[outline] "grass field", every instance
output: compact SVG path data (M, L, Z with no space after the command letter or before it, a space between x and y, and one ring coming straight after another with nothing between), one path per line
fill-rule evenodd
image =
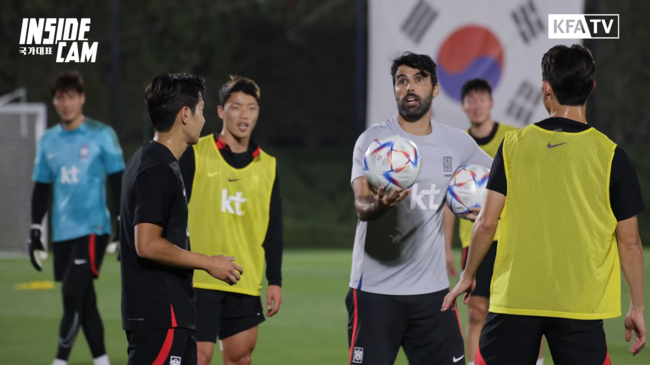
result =
M349 276L351 255L350 251L290 251L285 253L284 266L284 304L279 314L261 326L259 342L252 361L258 365L294 364L327 365L345 364L348 356L346 328L347 314L344 303ZM27 260L7 259L0 262L0 365L25 365L48 364L52 362L56 349L59 322L62 311L59 284L55 288L36 290L18 290L16 284L52 279L52 266L46 266L43 273L35 272ZM96 282L100 311L104 321L107 349L113 365L126 365L126 340L120 324L120 287L119 266L114 256L107 256L102 271L102 277ZM650 348L637 357L633 357L627 352L629 345L624 340L623 317L605 321L610 356L613 364L650 364ZM70 365L92 364L91 356L81 330L70 359ZM646 260L646 294L650 292L650 260ZM628 308L627 287L623 284L623 312ZM463 326L467 323L466 308L461 304L460 313ZM407 364L405 357L401 353L396 364ZM220 356L216 355L213 364L221 364ZM547 348L546 364L552 364ZM646 250L646 257L650 257L650 250Z

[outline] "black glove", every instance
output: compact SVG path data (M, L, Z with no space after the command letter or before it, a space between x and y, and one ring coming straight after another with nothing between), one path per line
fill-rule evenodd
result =
M30 231L30 237L28 245L30 260L32 265L36 270L40 272L42 270L42 266L40 257L41 253L45 251L42 242L41 238L42 234L42 229L41 225L33 224Z

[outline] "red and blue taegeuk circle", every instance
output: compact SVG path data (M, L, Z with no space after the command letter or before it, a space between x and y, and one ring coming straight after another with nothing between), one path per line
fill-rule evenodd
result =
M464 83L475 78L485 79L496 90L504 70L504 49L500 41L489 29L475 25L468 25L457 29L449 35L442 44L437 57L439 83L443 91L454 100L461 102L461 89Z

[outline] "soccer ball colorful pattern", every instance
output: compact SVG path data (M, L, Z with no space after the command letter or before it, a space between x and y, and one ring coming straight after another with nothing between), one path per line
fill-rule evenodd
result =
M484 206L486 195L486 186L488 181L490 170L484 167L477 165L467 165L459 168L454 174L447 190L446 201L453 213L463 218L469 213L470 209L475 207L480 208Z
M372 186L376 188L384 186L387 193L395 189L402 190L410 188L416 181L419 176L422 164L422 158L415 143L403 137L397 135L373 140L368 147L364 157L364 175Z

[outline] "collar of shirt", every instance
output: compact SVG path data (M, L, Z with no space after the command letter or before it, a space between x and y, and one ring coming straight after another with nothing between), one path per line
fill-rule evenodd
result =
M475 141L478 145L485 145L491 142L494 138L497 132L499 127L499 123L495 121L492 129L489 135L485 137L481 137L481 138L473 136L471 132L471 129L468 129L468 133Z
M220 136L219 134L215 133L214 136L215 142L222 155L227 154L233 155L237 154L238 155L243 154L241 153L234 153L226 143ZM260 153L260 148L251 140L247 151L243 153L248 155L253 158L257 157Z
M537 126L544 129L554 131L574 133L581 132L591 128L588 124L575 121L570 119L559 117L552 117L534 124Z
M178 162L178 161L169 148L164 145L153 140L149 141L150 148L149 146L149 151L159 157L163 162L167 163Z

